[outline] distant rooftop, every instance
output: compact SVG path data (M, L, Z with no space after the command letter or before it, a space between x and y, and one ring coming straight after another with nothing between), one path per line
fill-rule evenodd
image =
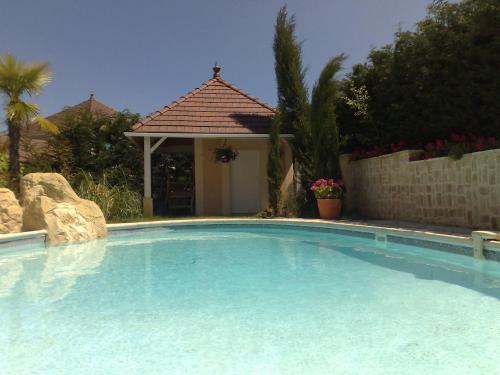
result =
M110 116L117 112L112 108L95 99L94 94L90 94L90 97L86 100L73 106L66 107L61 111L45 117L50 121L57 125L61 125L64 119L67 114L83 110L87 110L94 114ZM48 142L52 135L39 127L38 123L34 123L27 129L23 129L23 141L28 141L34 150L41 151L46 150ZM8 131L3 132L0 129L0 150L5 150L8 146ZM26 160L26 153L22 144L19 152L22 161Z
M66 107L61 111L46 117L48 120L56 124L60 124L66 114L78 111L83 110L87 110L94 114L98 114L106 116L112 116L117 111L94 98L94 94L90 94L89 98L82 102L75 105Z

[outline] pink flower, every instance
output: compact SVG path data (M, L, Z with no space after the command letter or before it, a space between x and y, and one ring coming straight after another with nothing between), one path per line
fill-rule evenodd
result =
M495 145L496 143L496 138L492 136L489 136L487 140L490 145Z
M422 155L423 159L428 159L432 158L432 153L425 151Z
M437 139L435 143L436 145L436 149L439 151L443 151L444 149L444 141L440 139L438 139L438 141Z
M434 149L435 146L433 142L428 142L425 147L428 149Z
M450 138L452 142L465 142L466 138L464 135L459 135L455 133L453 133Z
M358 146L353 149L352 154L354 156L361 156L363 152L362 148Z

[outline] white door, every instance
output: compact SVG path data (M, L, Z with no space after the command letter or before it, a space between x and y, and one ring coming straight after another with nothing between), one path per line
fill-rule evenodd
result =
M260 196L259 151L255 150L242 150L236 159L230 163L231 209L231 213L255 213L260 211Z

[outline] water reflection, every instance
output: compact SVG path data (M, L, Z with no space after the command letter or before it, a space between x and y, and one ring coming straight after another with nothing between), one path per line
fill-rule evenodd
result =
M79 277L96 273L106 255L106 241L101 240L82 243L50 247L42 254L20 257L0 259L0 298L5 298L11 296L16 286L24 286L24 294L28 301L36 303L43 302L50 303L63 299L71 292Z
M379 266L392 269L397 271L410 273L420 279L437 280L452 284L458 285L500 299L500 279L485 272L487 265L485 261L473 261L468 267L455 265L448 263L435 261L422 257L420 258L377 249L349 247L345 247L332 246L331 249L348 256Z
M0 299L11 295L13 289L17 284L20 279L23 272L23 266L22 259L8 259L4 260L0 260Z
M80 244L74 244L58 247L48 248L46 261L38 280L31 280L26 285L26 294L32 302L54 302L64 298L70 293L78 278L85 275L89 275L95 273L105 257L106 251L106 241L93 241Z

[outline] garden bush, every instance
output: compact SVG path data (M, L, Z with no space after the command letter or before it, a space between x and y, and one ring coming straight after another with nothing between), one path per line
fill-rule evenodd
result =
M124 135L139 118L138 114L133 114L127 111L119 112L112 116L97 115L85 110L81 111L68 113L60 126L60 133L51 139L49 155L52 159L54 169L69 177L83 170L89 172L94 176L102 176L105 170L110 184L125 184L139 192L142 188L142 154L133 142Z
M343 83L344 101L338 108L339 122L346 152L358 146L370 153L391 152L391 145L403 141L406 148L423 149L427 143L450 138L452 134L461 134L471 139L482 137L486 139L500 136L500 70L497 65L500 60L500 7L499 0L466 0L458 2L435 0L429 8L427 17L417 24L415 31L399 31L392 44L371 51L367 63L355 65Z
M101 209L107 221L115 222L141 216L142 212L142 196L135 190L124 182L120 184L114 184L110 182L120 173L116 168L108 171L104 171L102 175L98 176L94 176L88 171L80 171L75 175L71 181L76 193L82 198L94 201Z
M9 180L8 169L8 156L6 153L0 152L0 188L7 187L8 187Z

